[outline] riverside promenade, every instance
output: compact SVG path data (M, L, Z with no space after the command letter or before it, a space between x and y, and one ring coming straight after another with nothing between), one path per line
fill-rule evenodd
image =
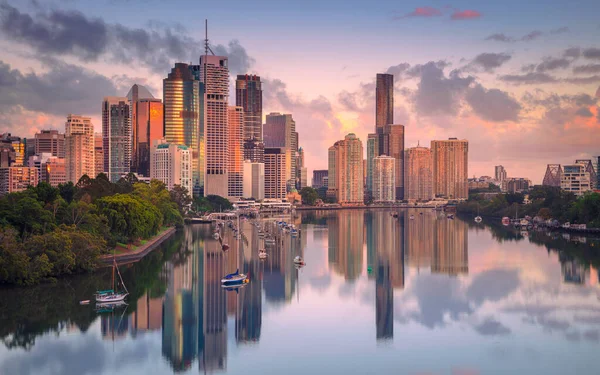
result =
M157 246L176 232L176 227L170 227L149 240L144 244L137 247L134 251L121 254L114 255L114 260L115 258L118 264L124 264L137 262L150 252L156 248ZM113 259L113 254L107 254L100 257L100 262L107 265L112 263Z

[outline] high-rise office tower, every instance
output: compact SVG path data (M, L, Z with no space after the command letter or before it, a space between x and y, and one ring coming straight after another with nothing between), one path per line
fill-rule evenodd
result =
M192 162L191 153L188 147L184 145L169 144L163 139L153 140L150 156L150 171L149 176L153 179L157 179L165 183L169 190L173 189L174 185L179 185L186 189L190 193L193 185L192 172Z
M261 200L265 198L265 164L252 162L249 160L245 160L243 166L244 170L243 177L243 197L248 198L253 198L257 200Z
M164 137L163 108L163 102L159 99L139 99L134 103L136 118L136 123L134 124L132 166L132 170L140 175L148 177L150 172L150 154L152 142L160 139Z
M296 188L298 191L307 186L307 169L305 166L305 158L304 149L301 147L299 147L296 159Z
M90 120L92 118L69 114L65 126L65 148L66 170L66 181L72 181L75 185L84 174L91 178L95 178L94 141L94 127Z
M295 130L295 122L290 114L271 113L266 116L266 122L263 128L263 133L265 148L272 147L285 148L287 165L286 170L286 181L295 180L296 162L296 156L298 148L297 138L297 134Z
M377 128L378 140L379 155L385 155L390 156L396 159L395 167L396 169L395 177L396 191L396 200L400 200L404 199L404 138L405 130L403 125L397 124L387 124Z
M439 196L454 199L464 199L468 198L468 141L455 138L450 138L447 140L435 140L431 141L431 147L433 170L433 191L435 197Z
M327 187L326 183L327 182L323 180L328 177L328 170L313 170L312 185L313 188L316 189L320 188L324 186Z
M372 183L373 187L373 202L388 203L395 202L395 172L396 170L395 165L396 159L389 156L381 155L373 159L374 170L373 171L373 179Z
M97 175L104 172L104 159L103 138L102 133L94 133L94 163L95 167L94 169L93 178L97 177Z
M154 99L154 97L147 88L141 85L134 84L127 95L130 113L131 133L132 134L131 139L132 143L131 148L131 171L138 173L147 177L149 172L145 174L138 170L139 166L138 156L139 154L137 147L138 147L138 130L140 127L138 124L138 108L137 104L139 100L146 99ZM148 159L149 157L149 151L151 143L148 147ZM162 113L161 115L161 122L162 120ZM147 165L150 162L146 162Z
M265 198L282 199L286 198L286 181L287 183L286 175L287 171L286 170L287 163L286 162L286 148L274 148L265 148L264 153L265 162L264 165L264 194Z
M260 141L263 139L262 124L262 84L259 76L253 75L238 75L236 82L236 106L242 107L244 112L244 119L243 140L249 140L254 139Z
M502 184L507 177L507 173L505 168L501 165L497 165L499 166L495 166L495 180L501 184L502 186Z
M249 160L255 162L264 163L264 149L265 147L263 142L255 139L249 140L244 140L244 160Z
M367 193L372 195L373 191L373 178L374 162L374 158L379 155L378 140L377 134L368 134L367 143L367 150L366 185Z
M65 135L61 133L57 130L41 130L40 132L35 134L35 154L39 155L43 153L49 153L53 156L61 158L65 158Z
M332 176L334 176L335 182L335 192L339 204L362 204L364 200L363 169L363 149L362 142L357 138L355 134L350 133L344 139L337 142L329 149L330 159L329 182L331 188Z
M130 172L131 162L131 127L129 103L128 98L124 97L105 97L102 106L102 118L103 148L105 150L104 165L104 169L108 174L110 182L116 182L123 176Z
M203 55L200 59L200 80L205 84L206 100L206 122L205 126L206 160L205 195L211 194L225 196L228 191L228 172L230 152L229 146L228 108L229 86L229 79L228 58L223 56Z
M244 111L242 107L236 106L230 106L228 110L228 121L229 145L228 143L229 153L228 180L228 191L227 195L229 199L238 199L243 197L243 160L243 142L242 142L244 122Z
M376 79L376 128L378 128L389 124L393 124L393 111L394 103L393 99L394 87L394 79L392 74L377 74Z
M187 146L191 150L192 166L192 176L193 182L192 195L197 196L202 195L205 184L205 158L204 137L205 133L204 124L205 115L204 108L204 86L194 75L191 67L183 63L176 63L167 77L163 81L163 112L164 138L169 143Z
M405 166L404 174L405 199L410 200L429 200L433 198L432 181L432 163L431 152L429 148L419 146L406 149L404 162Z

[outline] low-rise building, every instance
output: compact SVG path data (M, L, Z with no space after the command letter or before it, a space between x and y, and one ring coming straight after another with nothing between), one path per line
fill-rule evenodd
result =
M12 167L0 168L0 196L7 194L26 190L28 186L37 186L38 182L38 170L32 167L14 166L10 166Z
M187 146L168 143L163 139L153 141L150 159L150 177L164 182L169 190L173 189L174 185L180 185L186 188L191 197L192 191L192 165L191 152Z
M561 178L561 189L567 191L571 192L578 196L582 195L586 192L592 190L592 187L590 179L590 173L586 170L586 166L583 164L571 164L569 165L563 165L562 173Z

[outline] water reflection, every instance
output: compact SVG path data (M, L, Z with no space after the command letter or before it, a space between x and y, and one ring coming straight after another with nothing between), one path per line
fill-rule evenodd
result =
M339 366L346 373L366 373L402 364L410 372L447 373L453 365L467 363L478 373L502 373L507 363L526 373L559 373L560 363L544 354L551 349L566 356L576 356L579 366L593 362L600 338L600 294L598 241L532 231L527 237L499 225L486 226L444 216L432 211L399 211L397 218L377 209L305 213L293 219L302 230L297 238L285 233L277 237L276 245L266 245L250 222L242 222L244 236L237 238L227 229L224 240L231 247L226 253L212 237L210 226L190 226L138 264L123 267L127 284L133 286L128 308L101 315L75 304L111 277L107 272L60 281L55 285L45 285L33 288L0 290L0 338L5 345L0 350L0 373L40 373L31 358L51 357L77 340L85 340L78 350L102 351L103 364L95 372L105 374L117 372L126 366L129 373L163 373L166 365L170 371L252 373L279 372L304 373L284 366L297 350L309 358L304 367L318 372L324 363L348 361L373 348L369 343L382 342L407 356L389 358L384 349L376 349L365 365ZM251 282L238 290L225 290L219 282L223 275L237 269L249 275ZM448 351L453 358L442 359L439 367L419 357L418 345L440 353ZM517 346L547 360L537 362L538 368L511 352ZM296 270L292 261L297 254L307 259L307 266ZM266 247L270 257L263 261L258 258L258 249ZM329 347L336 342L346 355ZM122 351L135 354L122 361ZM578 343L589 343L592 347L572 347Z

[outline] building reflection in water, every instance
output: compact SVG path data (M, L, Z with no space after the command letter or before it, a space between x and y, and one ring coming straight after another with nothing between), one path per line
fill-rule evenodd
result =
M273 303L284 303L290 301L296 292L297 286L297 273L293 263L293 258L298 255L303 256L303 250L301 247L301 236L305 235L303 232L299 237L293 237L288 234L282 235L273 251L269 252L268 258L261 263L263 286L265 293L266 300Z
M350 210L348 211L334 211L328 218L328 223L329 229L328 236L329 240L328 247L329 265L334 271L343 276L347 280L352 281L358 278L362 269L362 263L364 239L364 211Z
M468 232L467 222L460 220L453 220L438 216L436 219L431 222L433 225L433 249L431 269L432 273L442 273L454 276L460 274L468 274Z
M561 264L561 272L564 282L565 283L582 285L586 283L587 275L589 272L589 268L585 265L580 263L574 259L568 259L561 254L559 256L559 260Z

